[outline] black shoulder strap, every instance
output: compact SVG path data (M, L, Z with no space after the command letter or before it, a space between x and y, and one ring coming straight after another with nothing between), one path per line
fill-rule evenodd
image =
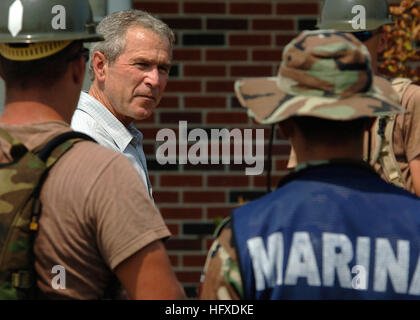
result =
M83 133L74 131L70 131L59 135L55 137L51 140L38 152L38 156L41 160L45 162L48 158L53 150L58 146L64 142L68 140L78 138L94 142L96 142L93 138Z

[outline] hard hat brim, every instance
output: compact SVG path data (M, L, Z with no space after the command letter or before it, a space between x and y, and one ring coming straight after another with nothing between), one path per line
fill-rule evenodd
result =
M63 41L75 41L92 42L103 41L104 39L102 35L96 34L90 34L82 33L78 34L70 33L62 33L58 38L56 33L54 34L42 34L42 36L22 35L12 38L5 36L4 37L0 36L0 43L29 43L27 44L34 43L44 42Z
M366 28L362 29L357 29L353 28L352 21L336 21L320 22L315 26L319 29L331 29L343 32L353 32L368 31L375 30L379 28L384 25L394 24L394 23L391 19L385 20L374 20L370 19L372 20L366 21Z

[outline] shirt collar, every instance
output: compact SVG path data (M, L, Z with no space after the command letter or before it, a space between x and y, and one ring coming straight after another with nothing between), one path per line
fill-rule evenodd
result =
M143 137L140 131L135 127L133 123L130 124L129 128L126 128L104 105L99 101L87 93L82 91L77 109L85 112L91 115L104 130L112 137L119 149L123 152L132 141L133 139L138 140L137 143L141 143Z
M328 168L335 167L349 167L361 169L374 175L379 176L373 168L366 162L362 160L341 158L337 158L337 159L310 161L298 164L294 170L280 180L277 186L279 188L300 176L309 170L328 167Z

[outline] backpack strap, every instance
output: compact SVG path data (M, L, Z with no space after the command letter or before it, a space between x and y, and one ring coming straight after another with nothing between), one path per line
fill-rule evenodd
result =
M406 183L402 176L402 173L395 156L393 146L393 141L394 131L396 120L396 116L392 115L382 119L385 123L384 127L384 135L382 138L381 149L379 157L379 161L383 170L384 174L389 182L395 185L405 189L406 187Z
M48 168L52 167L53 164L67 151L77 142L85 140L96 142L93 138L83 133L74 131L70 131L59 135L55 137L46 144L40 151L36 152L38 157L44 162L45 162Z
M37 230L38 226L37 224L41 210L41 204L39 199L39 195L43 184L45 180L48 175L49 170L59 159L66 152L76 143L84 140L91 141L97 143L93 138L83 133L74 131L70 131L59 135L55 137L51 140L46 143L39 151L34 151L35 154L37 154L38 158L46 164L47 169L41 179L34 192L35 201L33 202L32 217L32 221L31 230Z
M394 130L396 122L396 115L380 117L376 122L374 131L376 143L375 144L375 149L370 163L372 166L377 162L379 162L387 181L397 186L406 189L406 183L402 176L402 173L395 156L393 146L393 142ZM398 95L400 104L402 104L402 102L405 92L412 82L410 79L396 78L392 80L392 87Z
M33 151L46 165L46 169L34 191L33 195L34 199L32 206L30 229L32 231L31 238L31 243L34 243L35 238L35 234L38 230L42 206L39 196L43 185L48 175L49 171L52 167L60 158L66 152L76 143L84 140L96 142L93 138L81 132L69 131L55 137L49 141L38 151ZM19 276L19 281L30 288L27 297L30 298L35 299L40 297L40 292L37 286L30 286L25 282L32 283L28 281L35 281L36 273L34 269L29 271L23 270L15 274ZM20 280L27 280L26 282ZM31 253L33 257L33 251Z

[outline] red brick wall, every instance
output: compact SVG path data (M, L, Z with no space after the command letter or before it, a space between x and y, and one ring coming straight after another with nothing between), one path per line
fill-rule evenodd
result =
M241 0L168 0L146 1L136 0L133 8L148 11L165 21L176 32L177 42L174 51L174 63L165 97L152 118L144 123L138 124L145 136L145 149L154 188L155 200L174 236L166 245L175 271L190 297L194 297L207 252L211 243L211 234L218 219L227 216L231 210L237 206L240 197L250 200L265 194L266 175L246 176L242 165L203 165L159 165L155 160L155 152L158 145L155 140L157 131L161 128L177 129L179 120L188 121L189 129L198 128L208 129L215 128L258 128L248 118L233 94L233 82L241 77L272 76L276 74L281 58L282 48L301 30L311 28L315 25L320 6L318 0L279 0L275 1ZM275 186L279 179L287 173L286 165L290 148L288 142L277 136L274 145L272 163L272 185ZM266 156L270 128L258 126L265 129L266 143L265 152Z

